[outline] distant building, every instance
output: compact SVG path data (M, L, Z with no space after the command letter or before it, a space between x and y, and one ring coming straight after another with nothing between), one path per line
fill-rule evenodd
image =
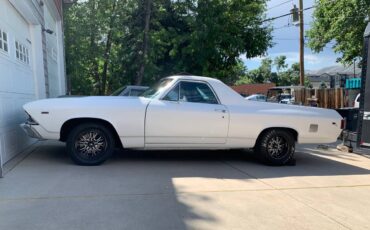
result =
M352 65L348 66L343 66L339 65L337 66L326 67L316 71L308 71L307 75L306 76L308 80L314 88L320 88L324 83L326 86L326 88L336 88L345 87L346 80L348 79L360 77L361 73L361 69L356 66Z
M276 86L275 83L265 83L261 84L246 84L230 87L240 94L244 96L248 96L254 94L260 94L267 95L268 90L271 88Z
M333 76L325 73L324 74L318 75L307 75L307 79L308 79L312 87L317 89L318 88L322 88L324 84L325 86L325 88L334 88L336 87L331 87L333 83L333 79L334 81L334 85L340 85L340 81L337 80L336 82L335 77L337 76Z
M25 121L26 115L22 109L22 105L33 100L50 97L56 97L66 93L65 66L62 21L62 0L0 0L0 177L2 173L2 166L35 141L27 137L20 128L19 124Z

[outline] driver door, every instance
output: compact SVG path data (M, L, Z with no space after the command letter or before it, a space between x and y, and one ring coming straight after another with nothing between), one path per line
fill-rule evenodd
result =
M146 114L145 133L145 141L146 147L163 145L165 147L186 147L215 146L226 143L228 133L229 113L226 106L220 104L214 92L206 82L190 81L180 81L162 98L157 100L153 100L148 106Z

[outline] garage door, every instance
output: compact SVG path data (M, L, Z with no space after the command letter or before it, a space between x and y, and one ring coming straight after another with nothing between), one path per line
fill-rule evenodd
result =
M1 1L0 14L0 24L2 49L0 49L0 139L0 152L1 160L3 164L9 160L26 147L32 142L23 132L18 125L26 118L22 108L22 105L35 99L35 91L32 64L32 42L28 24L10 4L8 1ZM4 47L6 43L6 50Z

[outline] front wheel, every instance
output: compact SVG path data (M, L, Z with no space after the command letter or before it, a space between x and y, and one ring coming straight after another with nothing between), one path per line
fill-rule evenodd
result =
M81 165L86 165L90 166L94 165L98 165L102 163L106 160L113 154L114 148L114 139L110 131L104 126L100 124L90 123L86 123L78 126L73 129L69 135L67 139L67 150L71 158L76 164Z
M287 164L291 160L293 159L295 150L295 139L291 132L283 130L269 130L262 134L257 143L255 149L256 153L261 160L270 165L279 166Z

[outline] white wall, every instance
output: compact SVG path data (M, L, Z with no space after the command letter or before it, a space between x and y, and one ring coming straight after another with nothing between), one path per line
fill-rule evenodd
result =
M50 97L56 97L62 94L60 87L58 67L58 45L57 47L58 40L56 32L56 21L51 14L51 13L49 8L47 4L45 8L44 6L44 12L45 28L52 30L55 33L51 34L46 34L47 61L48 68L49 88L49 93Z
M65 82L64 59L62 23L61 19L56 10L53 1L48 1L43 7L44 21L39 21L43 19L40 13L40 7L37 1L29 0L0 0L0 29L6 31L8 35L8 42L9 50L7 53L0 50L0 177L2 165L8 161L35 141L35 139L31 139L26 136L19 126L19 124L25 121L26 115L21 107L26 103L38 99L44 98L46 94L43 47L42 38L42 29L43 23L45 28L53 30L53 34L46 34L46 47L50 97L54 97L65 94ZM29 52L30 64L24 63L16 58L16 54L15 41L17 40L28 48Z
M5 163L30 144L34 140L30 140L23 132L20 128L19 125L26 117L22 109L22 105L35 99L35 90L32 65L33 59L31 58L29 64L23 63L15 58L15 40L19 41L27 47L31 53L32 44L29 27L28 23L22 18L7 0L0 0L0 28L8 33L8 43L9 49L8 53L0 52L0 147L0 153L3 163Z

